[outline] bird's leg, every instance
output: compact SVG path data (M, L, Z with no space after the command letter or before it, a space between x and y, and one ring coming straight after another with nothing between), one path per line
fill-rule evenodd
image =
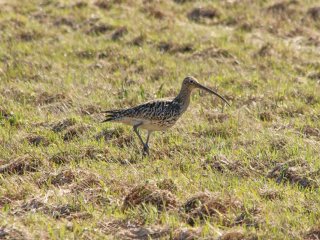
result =
M138 127L143 123L139 123L139 124L133 126L133 129L135 133L136 133L139 138L139 139L144 146L145 144L140 134L139 135Z
M140 134L139 135L138 127L143 124L141 123L138 124L133 126L133 129L135 133L136 133L140 140L143 146L143 152L144 150L143 154L144 153L146 148L149 148L147 146L144 142Z
M149 156L149 148L148 144L150 137L150 136L152 132L153 131L148 131L146 142L144 146L144 149L143 149L145 153L147 153Z
M149 143L150 136L152 132L153 131L148 130L148 133L146 141L146 145L148 146L148 141Z

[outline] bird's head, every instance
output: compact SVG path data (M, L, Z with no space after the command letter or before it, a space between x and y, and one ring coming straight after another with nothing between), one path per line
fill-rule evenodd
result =
M216 92L206 87L199 83L197 79L191 76L187 76L183 81L183 87L191 91L193 89L198 88L206 91L212 94L217 96L221 99L228 105L230 106L230 105L226 99Z
M189 89L193 89L198 87L197 86L199 85L199 83L197 79L191 76L187 76L183 81L183 85Z

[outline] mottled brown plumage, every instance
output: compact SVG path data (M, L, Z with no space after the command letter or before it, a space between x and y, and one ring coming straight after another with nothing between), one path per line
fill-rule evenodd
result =
M190 101L190 96L193 89L198 88L205 90L221 98L225 102L229 105L229 103L221 96L217 93L205 87L199 83L194 77L188 76L183 81L181 89L177 97L172 100L156 100L145 103L132 108L115 110L108 110L103 113L107 113L107 117L104 122L108 121L124 123L133 126L134 131L138 136L140 140L143 145L143 153L149 154L149 148L148 144L150 135L153 131L163 131L173 126L176 122L188 108ZM146 142L143 141L141 136L138 131L138 128L146 129L148 133Z

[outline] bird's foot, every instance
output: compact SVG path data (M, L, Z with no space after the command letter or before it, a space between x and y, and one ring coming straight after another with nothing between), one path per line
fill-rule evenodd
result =
M144 145L143 150L143 156L144 156L148 155L149 157L149 146L148 145Z

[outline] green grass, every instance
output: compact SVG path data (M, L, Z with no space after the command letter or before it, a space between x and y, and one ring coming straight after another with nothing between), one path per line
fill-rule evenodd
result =
M93 239L144 238L185 239L187 233L195 238L248 239L317 239L320 229L320 99L319 28L320 10L312 16L309 9L320 6L317 0L294 3L287 0L278 5L273 1L132 1L125 0L84 1L0 1L0 220L1 229L6 239ZM203 84L216 90L230 101L232 106L223 108L219 100L197 91L193 94L191 106L174 128L167 132L151 135L151 157L142 158L140 145L131 128L114 123L100 123L104 116L100 110L127 107L157 98L174 97L186 75L193 75ZM213 18L188 19L188 14L197 7L203 7ZM207 196L205 200L198 200L189 212L184 203L201 192Z

